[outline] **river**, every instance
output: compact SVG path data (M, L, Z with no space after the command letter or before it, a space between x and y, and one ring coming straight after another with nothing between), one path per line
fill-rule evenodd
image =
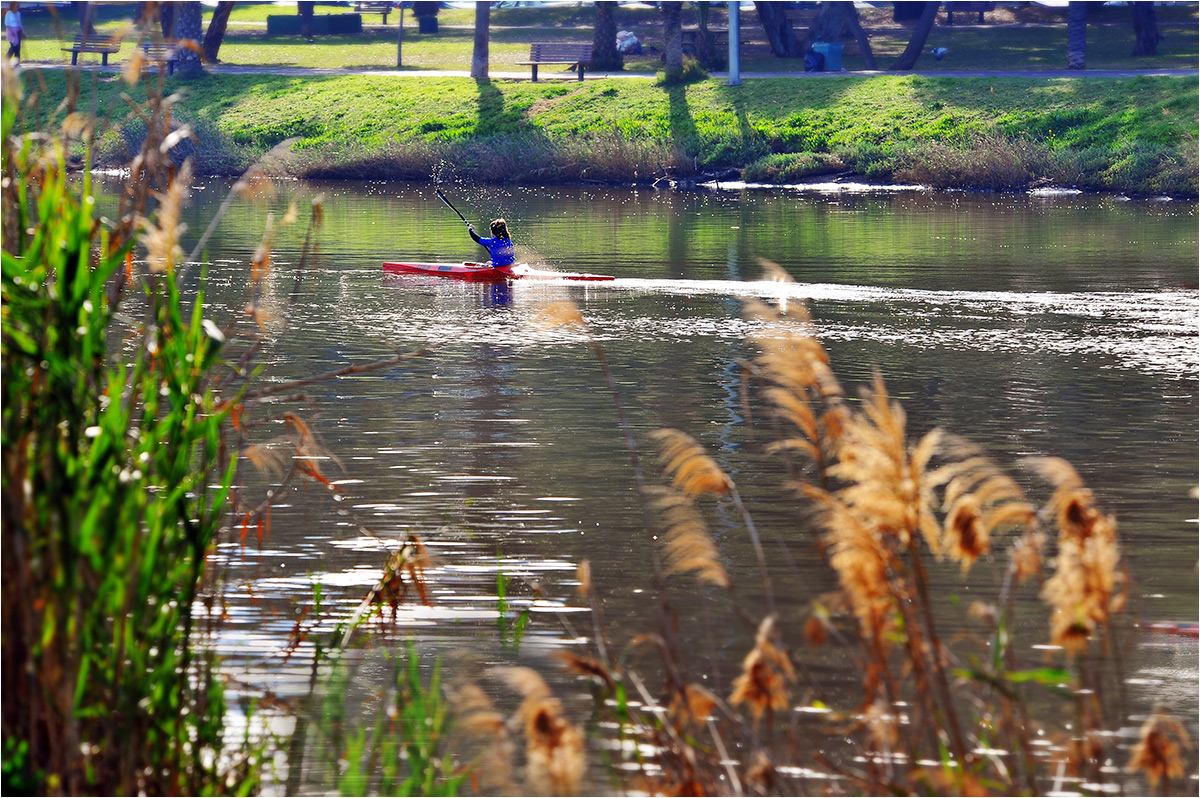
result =
M651 431L672 426L695 436L736 483L765 540L783 628L805 657L799 630L814 599L835 587L804 501L788 488L785 464L763 450L772 433L761 397L742 398L743 362L756 354L746 337L763 325L741 315L743 299L807 305L837 376L852 397L879 372L906 411L912 439L937 426L972 440L1039 498L1049 493L1019 462L1034 455L1066 458L1117 521L1132 585L1126 614L1135 622L1197 620L1198 289L1197 204L1064 194L1022 196L894 190L725 187L678 192L582 187L442 187L481 231L493 217L505 216L524 260L545 268L613 274L611 283L522 282L488 285L382 274L383 260L473 261L484 254L430 187L396 183L284 182L267 204L235 203L207 248L209 314L222 325L246 305L248 265L268 218L296 200L302 217L318 195L325 213L317 257L301 265L304 224L277 229L263 303L267 311L264 381L284 382L429 346L429 351L392 367L298 388L307 401L289 408L304 419L328 457L321 470L340 490L296 483L277 498L265 536L229 541L217 554L233 585L218 647L244 690L294 698L308 691L310 644L348 619L405 536L418 535L434 555L428 603L402 602L396 617L425 660L468 650L484 661L532 664L584 715L591 703L583 688L555 670L553 651L578 645L592 627L576 588L577 565L587 558L612 636L623 641L653 626L652 569L634 475L617 409L591 342L604 353L650 482L660 481ZM669 583L693 677L726 692L753 635L733 617L723 595L677 575ZM1126 637L1130 718L1167 703L1196 735L1197 643L1191 639L1137 630ZM764 598L752 549L736 512L708 504L710 529L742 599L761 612ZM999 553L962 577L957 566L938 567L952 619L972 600L995 600L1006 561ZM510 615L528 607L532 618L518 651L502 645L497 627L497 575L506 574ZM186 216L192 236L205 228L230 187L224 180L197 180ZM1033 589L1019 599L1026 642L1046 643L1046 613ZM587 321L587 332L540 323L546 304L573 301ZM761 258L782 265L794 283L761 282ZM282 408L262 410L264 438L283 433ZM261 498L270 479L245 469L245 496ZM848 674L818 669L836 698ZM298 628L307 636L285 660ZM322 611L311 610L318 584Z

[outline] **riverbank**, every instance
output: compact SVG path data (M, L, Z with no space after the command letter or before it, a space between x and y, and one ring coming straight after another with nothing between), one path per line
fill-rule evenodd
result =
M717 174L757 182L789 183L827 176L958 189L1021 190L1046 185L1137 195L1197 196L1197 85L1194 77L940 77L901 75L761 78L733 88L715 77L684 86L665 86L651 80L610 79L538 82L440 77L399 80L385 75L216 73L188 82L170 78L167 88L181 95L172 119L193 126L197 139L177 152L194 156L201 174L237 174L286 140L286 152L276 151L272 169L301 178L363 178L531 183L598 181L642 184L668 178L686 182ZM124 123L121 91L132 91L113 73L95 73L95 106L108 123L98 141L97 166L122 165L139 140L138 122ZM39 69L40 109L53 109L68 92L64 71Z

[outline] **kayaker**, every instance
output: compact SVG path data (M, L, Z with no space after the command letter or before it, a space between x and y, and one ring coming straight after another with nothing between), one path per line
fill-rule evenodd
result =
M491 222L490 229L492 237L488 238L481 237L476 233L472 224L467 225L468 231L473 240L489 250L491 266L498 268L509 268L515 263L515 250L506 223L502 217Z

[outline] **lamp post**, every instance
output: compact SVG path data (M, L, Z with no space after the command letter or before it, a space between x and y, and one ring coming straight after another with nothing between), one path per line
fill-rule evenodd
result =
M729 65L729 74L727 85L735 86L741 84L739 58L740 60L740 0L732 0L728 3L729 53L728 57Z

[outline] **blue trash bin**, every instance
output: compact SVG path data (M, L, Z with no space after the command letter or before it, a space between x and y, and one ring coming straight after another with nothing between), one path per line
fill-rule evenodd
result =
M842 68L842 55L843 47L842 43L815 42L812 46L812 50L822 55L824 59L823 71L840 71Z

